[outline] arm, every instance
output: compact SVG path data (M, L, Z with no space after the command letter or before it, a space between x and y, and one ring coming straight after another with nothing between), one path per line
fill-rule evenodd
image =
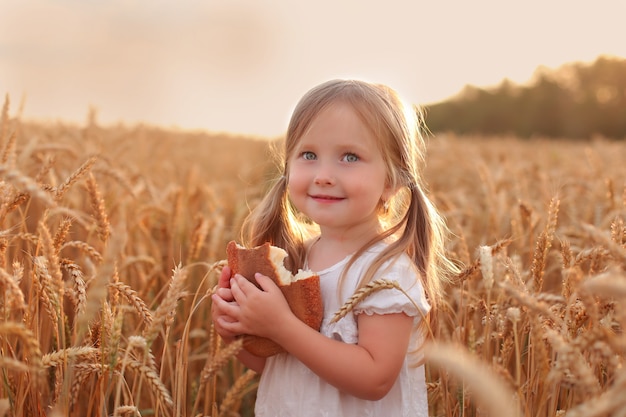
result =
M222 270L218 283L217 290L212 296L211 314L213 323L217 332L226 344L230 344L240 334L231 332L223 327L220 323L231 322L234 320L226 314L224 306L235 303L229 283L231 272L229 267L225 266ZM261 373L265 364L265 359L251 354L244 349L238 353L237 357L244 365L258 373Z
M377 400L386 395L393 385L404 361L409 342L413 319L405 314L371 315L362 314L358 316L359 338L357 345L348 344L328 338L304 324L293 315L279 289L269 278L257 275L256 278L263 290L258 289L244 278L235 277L231 284L232 294L238 305L228 305L226 309L234 321L222 324L230 331L261 335L277 342L324 380L341 390L357 397L370 400Z

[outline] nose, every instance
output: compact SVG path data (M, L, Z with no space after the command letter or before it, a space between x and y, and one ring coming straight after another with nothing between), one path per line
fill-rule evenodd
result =
M315 175L314 181L316 185L332 185L335 183L335 179L331 169L328 167L320 166Z

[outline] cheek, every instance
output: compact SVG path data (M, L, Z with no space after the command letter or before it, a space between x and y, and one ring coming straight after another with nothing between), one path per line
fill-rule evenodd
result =
M307 183L304 176L302 171L297 169L292 169L289 174L287 186L289 194L296 194L300 193L304 190L306 190L306 185Z

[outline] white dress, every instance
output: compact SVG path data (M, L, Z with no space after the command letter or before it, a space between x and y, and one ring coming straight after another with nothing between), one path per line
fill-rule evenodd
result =
M267 359L259 384L255 409L255 417L402 417L428 417L427 393L423 365L415 366L422 358L413 353L421 342L421 336L414 334L398 378L389 393L378 401L363 400L340 391L320 378L293 356L286 353L278 354ZM341 273L348 261L349 257L326 269L319 272L324 310L324 317L320 332L328 337L356 345L358 339L356 315L363 313L368 314L386 314L403 312L413 317L416 325L423 317L406 295L394 288L375 292L356 305L352 311L336 323L330 323L335 313L354 292L359 279L379 252L385 247L385 243L379 243L367 251L352 265L344 279L343 301L338 299L337 285ZM388 263L375 275L374 279L382 278L398 282L425 315L430 309L421 282L417 278L417 273L408 257L404 256L394 262Z

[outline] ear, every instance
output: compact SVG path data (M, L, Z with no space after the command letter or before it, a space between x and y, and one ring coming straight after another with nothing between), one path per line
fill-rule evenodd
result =
M393 187L392 185L388 184L387 184L383 190L383 192L381 196L381 200L385 202L390 200L399 191L399 187Z

